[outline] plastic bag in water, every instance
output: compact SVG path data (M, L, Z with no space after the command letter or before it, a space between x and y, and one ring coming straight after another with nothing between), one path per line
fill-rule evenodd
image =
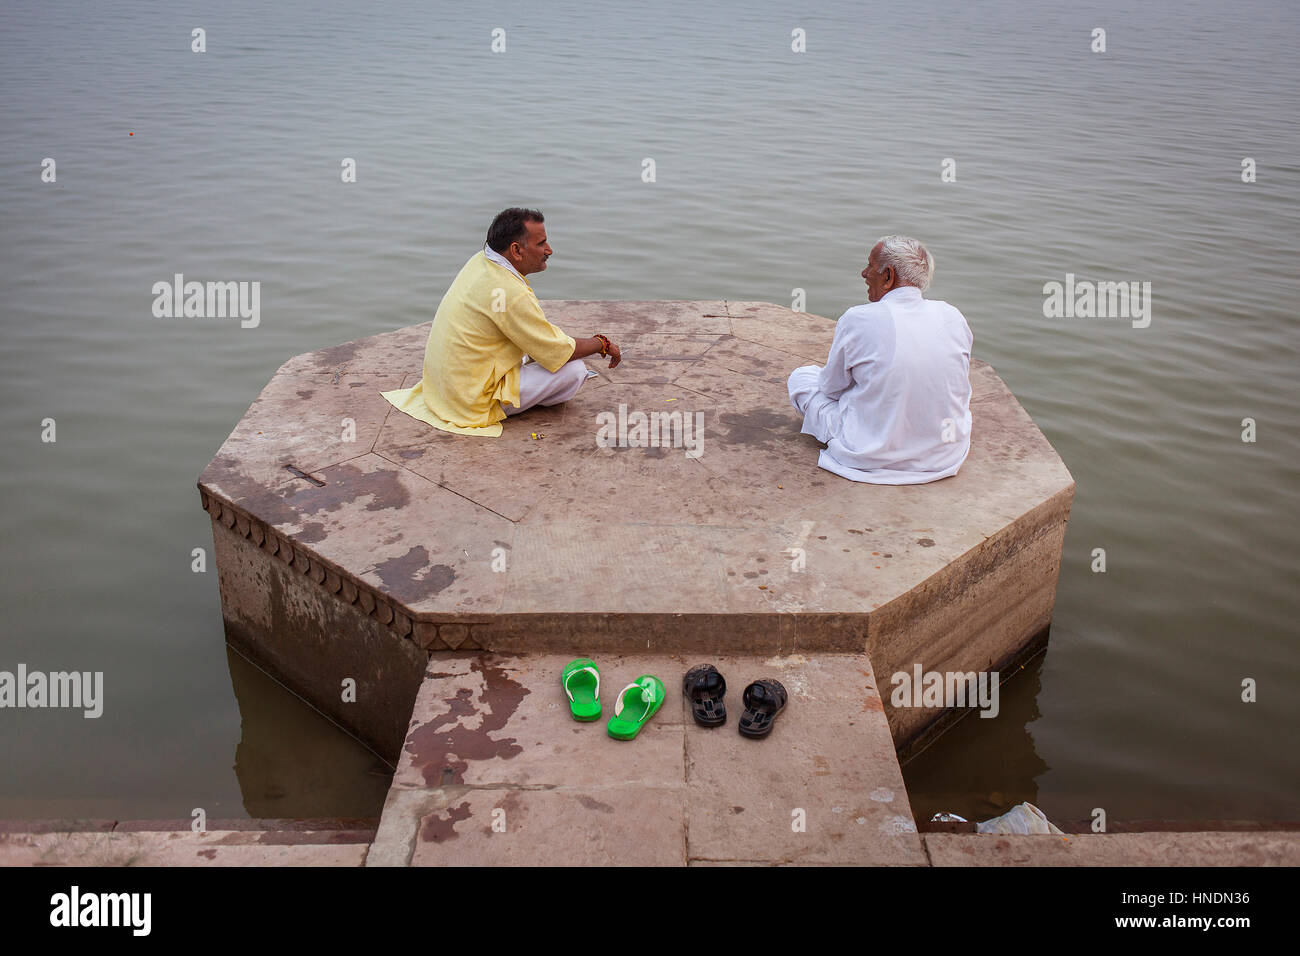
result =
M1002 815L977 824L977 833L1006 834L1064 834L1061 830L1050 822L1042 811L1032 804L1026 802L1016 806Z

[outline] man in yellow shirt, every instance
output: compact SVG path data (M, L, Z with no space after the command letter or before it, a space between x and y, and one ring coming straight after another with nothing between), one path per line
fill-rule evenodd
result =
M552 251L547 240L542 213L533 209L509 208L498 214L490 225L484 249L472 257L460 271L438 306L426 348L422 380L415 387L381 393L396 408L437 428L461 434L499 437L504 419L536 405L555 405L573 398L589 374L582 358L596 354L610 357L609 369L619 365L621 352L605 335L574 339L547 320L525 275L545 270Z

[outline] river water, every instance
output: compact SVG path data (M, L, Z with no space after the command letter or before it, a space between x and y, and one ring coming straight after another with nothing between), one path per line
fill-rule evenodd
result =
M865 298L859 272L874 238L894 231L922 237L938 258L933 294L962 308L975 334L975 355L992 363L1057 449L1077 481L1049 651L1002 687L1000 719L963 721L904 770L917 817L945 808L981 819L1027 798L1058 820L1084 820L1099 806L1113 819L1297 819L1300 765L1292 739L1300 712L1297 369L1297 252L1300 247L1299 6L1289 2L1087 3L774 4L541 4L73 3L8 1L0 9L0 202L3 209L0 522L1 669L104 671L105 715L93 720L68 711L0 711L0 816L124 817L369 815L382 804L386 770L372 755L225 650L214 570L193 572L191 549L212 547L194 480L276 367L295 353L426 321L497 210L512 203L542 207L556 255L535 284L543 299L758 299L786 304L803 288L809 312L834 317ZM262 281L262 321L155 319L151 286L173 276ZM1066 278L1151 283L1150 319L1045 317L1043 285ZM357 160L358 182L340 183L342 158ZM206 30L206 53L191 51L193 28ZM56 160L56 182L41 181L44 158ZM41 441L44 419L55 419L57 442Z

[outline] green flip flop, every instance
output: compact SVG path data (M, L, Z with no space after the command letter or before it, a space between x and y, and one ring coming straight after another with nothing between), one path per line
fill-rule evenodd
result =
M597 720L601 715L601 705L599 699L599 670L591 659L575 659L567 664L562 671L562 685L570 704L571 714L575 720L589 722Z
M609 734L612 738L628 740L633 739L649 719L660 709L665 697L665 686L660 679L652 675L643 675L622 690L616 699L614 715L606 726Z

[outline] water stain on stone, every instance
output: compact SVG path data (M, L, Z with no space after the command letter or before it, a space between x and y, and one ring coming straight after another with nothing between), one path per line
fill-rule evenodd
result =
M310 354L318 366L325 368L332 369L353 360L356 356L359 342L351 342L321 349Z
M582 795L578 797L579 804L586 809L604 813L613 813L615 808L611 805L594 799L586 795Z
M723 423L740 425L750 428L762 428L783 433L789 431L792 425L798 423L799 419L789 407L779 410L757 406L743 413L727 413L722 416Z
M328 532L324 524L320 522L307 522L302 525L301 530L293 535L295 541L306 544L315 543L324 540L327 536Z
M494 814L498 809L503 813L503 821L509 821L509 825L513 828L518 828L521 822L528 817L528 806L522 799L520 791L511 790L506 792L493 809Z
M454 838L458 835L455 830L455 824L470 818L472 814L467 801L458 806L447 808L431 814L424 818L420 832L420 839L424 842L442 843Z
M253 480L246 471L241 460L231 455L219 455L212 459L199 478L199 483L219 486L229 495L233 497Z
M460 687L452 697L442 699L449 709L412 731L407 738L405 750L412 755L414 766L420 769L427 785L443 786L443 770L450 771L450 784L461 784L469 762L511 758L524 751L513 736L495 739L491 735L504 729L530 691L512 678L504 665L502 656L489 654L474 657L469 660L471 673L482 674L483 685L481 700L475 701L472 687ZM464 724L477 715L481 720L472 730Z
M296 393L299 398L305 400L311 399L314 395L315 391L314 389L299 389Z
M236 459L226 456L220 456L212 460L199 482L219 487L223 493L255 518L275 526L301 524L300 512L287 501L285 495L269 488L249 476L242 468Z
M375 565L374 570L389 594L403 603L414 603L434 597L454 582L455 574L451 567L444 564L429 566L430 556L425 546L418 545L408 549L406 553Z
M770 449L779 437L772 432L762 428L741 426L731 426L725 434L716 434L711 437L714 442L725 447L737 446Z
M743 413L729 412L720 415L720 422L727 428L724 434L711 434L712 440L724 446L734 445L767 447L779 440L788 438L797 420L791 416L764 408L756 408Z
M366 472L348 462L320 470L318 474L327 481L325 486L300 489L289 498L301 514L317 514L323 511L334 512L367 497L373 499L365 505L365 510L372 511L401 508L409 504L409 493L401 483L401 474L399 470L382 469Z
M368 511L403 508L409 501L409 494L400 483L400 471L394 470L362 471L353 465L345 463L321 470L318 474L326 482L325 486L271 488L249 477L233 458L220 457L213 460L200 480L217 485L255 518L277 527L301 526L303 530L293 534L294 539L306 544L322 540L328 535L323 523L302 521L304 516L336 511L366 496L373 499L364 508Z

